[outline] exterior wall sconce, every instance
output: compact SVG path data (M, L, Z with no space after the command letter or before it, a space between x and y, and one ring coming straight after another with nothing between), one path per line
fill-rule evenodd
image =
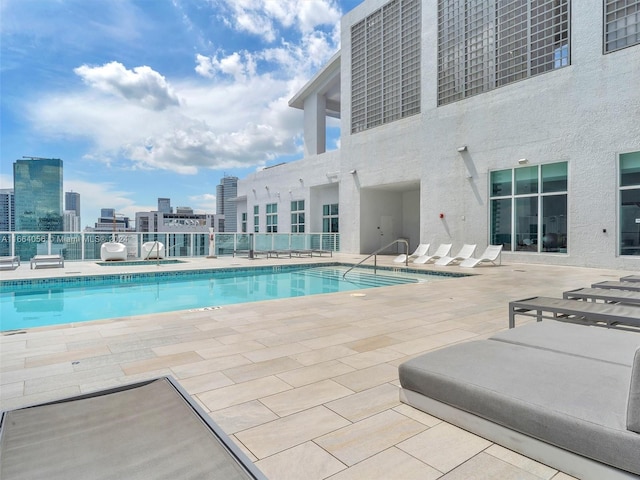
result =
M458 146L457 151L460 153L464 152L468 150L468 148L465 144L464 146L459 147Z
M269 187L267 186L265 186L265 188L268 192L269 191Z
M357 170L355 169L353 169L349 171L350 174L355 175L357 172Z
M524 158L522 158L518 160L518 163L521 165L527 164L528 163L528 159Z

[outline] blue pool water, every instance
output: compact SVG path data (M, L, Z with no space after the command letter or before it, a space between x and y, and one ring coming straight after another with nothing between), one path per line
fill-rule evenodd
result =
M42 326L64 324L94 320L173 311L216 307L230 304L354 290L437 279L433 276L404 274L378 270L377 275L367 271L354 270L343 280L344 266L309 267L292 268L276 267L256 269L230 269L189 272L165 272L161 274L133 274L53 279L48 279L37 282L3 282L0 286L0 331L19 330Z

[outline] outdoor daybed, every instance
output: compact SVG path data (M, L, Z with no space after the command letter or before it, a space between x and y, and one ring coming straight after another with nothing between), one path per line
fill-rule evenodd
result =
M454 345L416 357L400 365L401 401L569 474L584 479L606 479L638 478L640 474L640 333L550 321L525 325L501 332L488 339Z

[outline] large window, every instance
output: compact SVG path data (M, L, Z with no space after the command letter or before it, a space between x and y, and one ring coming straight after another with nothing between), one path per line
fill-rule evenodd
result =
M291 201L291 233L305 233L305 215L304 211L305 207L304 204L305 204L304 200L300 200L296 201Z
M570 0L438 0L438 104L443 105L487 91L525 78L569 65L569 14Z
M278 226L277 205L276 203L266 204L266 223L267 233L278 233Z
M351 29L352 81L351 99L352 105L351 132L355 133L419 113L420 109L420 72L421 0L393 0L363 20L353 25Z
M605 53L615 51L633 45L640 44L640 0L605 0L604 45L604 49Z
M640 152L621 154L620 162L620 255L640 255Z
M338 204L324 204L323 207L323 233L339 233L339 211Z
M549 252L567 252L567 162L561 162L536 166L531 166L490 172L490 204L491 244L502 244L504 250L510 251Z
M260 206L256 205L254 207L254 233L259 233L259 224L260 226L259 217L259 207Z

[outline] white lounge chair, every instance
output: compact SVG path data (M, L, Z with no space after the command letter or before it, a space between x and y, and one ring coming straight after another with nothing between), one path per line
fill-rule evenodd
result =
M434 264L441 266L450 265L451 263L463 261L472 257L474 253L476 248L476 244L464 244L460 250L456 255L452 256L444 256L437 260Z
M126 245L116 242L106 242L101 245L101 261L119 261L127 259L127 252Z
M433 255L422 255L414 259L413 263L418 264L424 264L429 262L432 260L438 259L445 256L449 254L450 250L451 250L452 244L441 244L438 248Z
M142 258L146 260L147 259L163 259L165 256L165 248L162 242L153 241L149 241L142 244Z
M492 262L495 266L495 260L500 258L500 265L501 263L501 252L504 245L489 245L485 250L480 257L476 258L471 257L462 261L460 264L461 267L474 267L481 263L488 262Z
M408 259L416 258L423 255L427 255L428 251L430 247L430 244L419 244L414 252L408 256ZM393 262L398 263L404 263L407 259L407 254L401 254L394 258Z

